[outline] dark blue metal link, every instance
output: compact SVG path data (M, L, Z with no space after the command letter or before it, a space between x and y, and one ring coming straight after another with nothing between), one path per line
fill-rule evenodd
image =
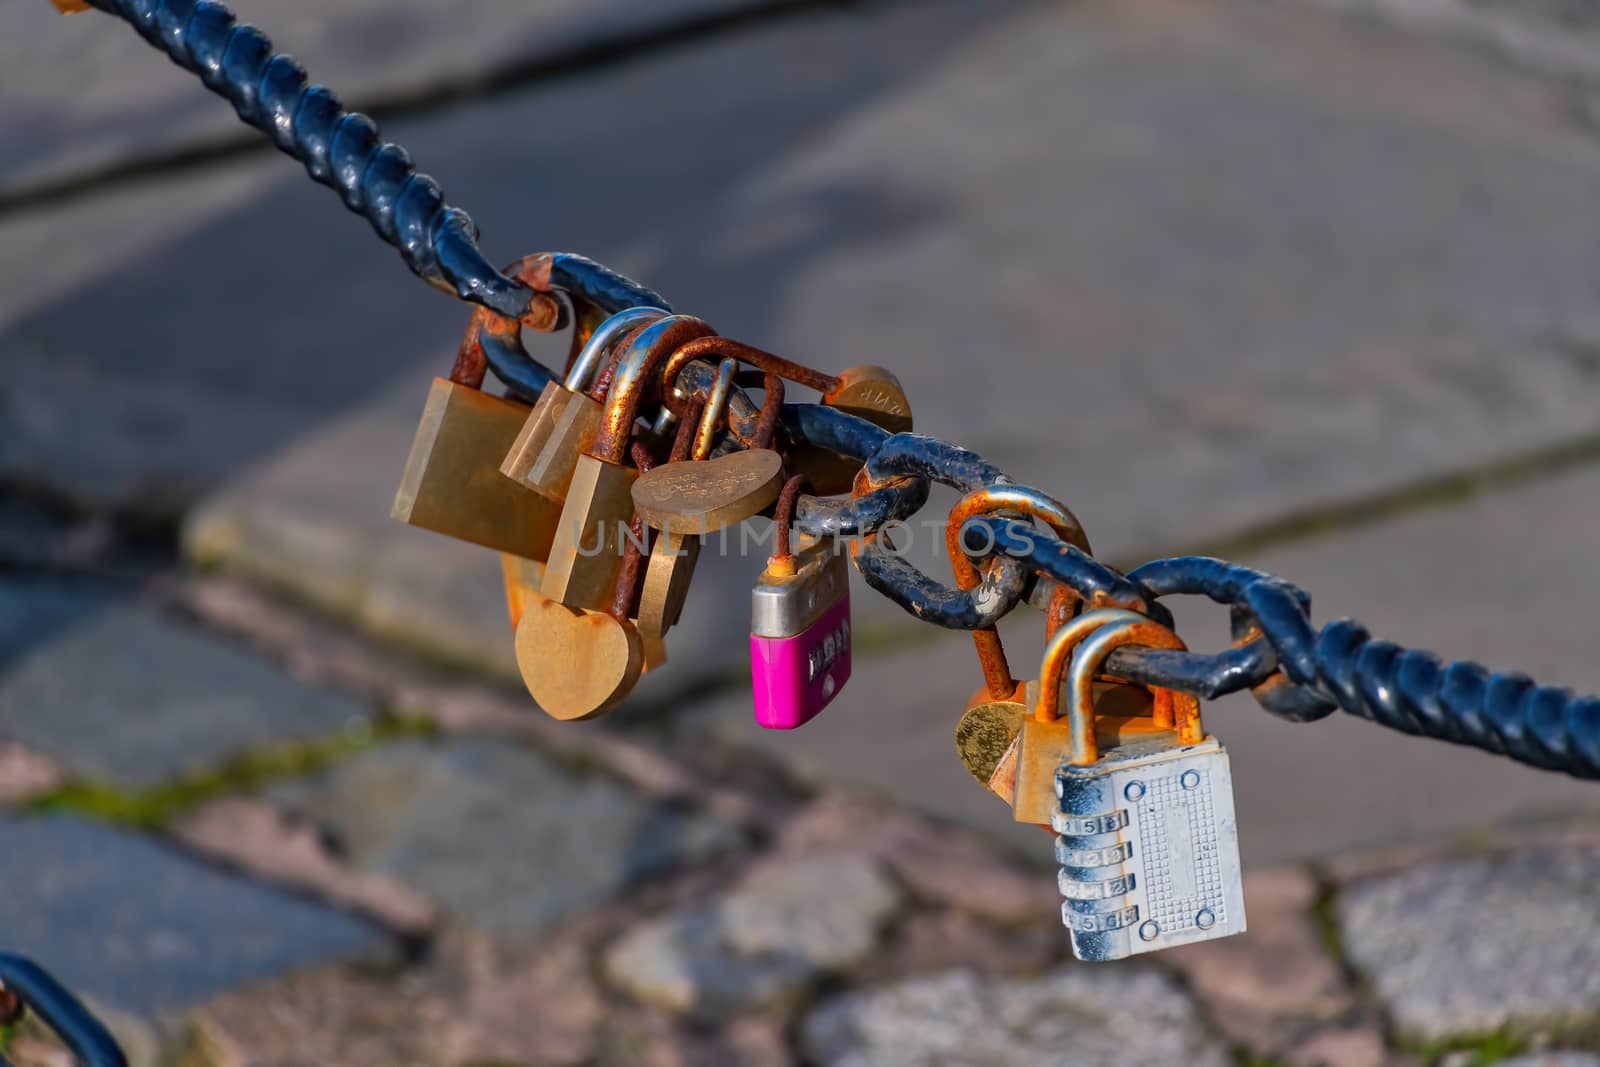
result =
M0 984L19 997L23 1004L55 1033L79 1062L89 1067L125 1067L126 1062L122 1052L108 1030L63 986L37 963L15 954L0 952Z
M782 410L779 423L791 438L808 442L842 455L864 462L880 450L891 435L885 430L866 420L835 408L817 404L786 404Z
M1168 626L1173 623L1170 613L1130 579L1073 546L1028 525L1011 520L976 518L967 523L963 533L963 547L970 550L980 538L1002 555L1023 561L1032 569L1068 586L1087 604L1097 608L1120 608L1141 612Z
M1021 560L1005 554L996 554L977 587L967 590L955 589L926 575L892 548L878 532L885 524L861 531L862 539L852 543L855 564L869 586L889 596L918 619L947 628L970 630L993 625L1024 598L1030 577ZM998 483L1010 483L1001 471L971 451L925 435L905 433L888 436L866 462L864 474L869 487L920 484L925 499L929 482L947 485L964 494Z
M506 270L516 278L531 280L538 291L558 291L566 294L579 317L579 328L592 328L605 317L630 307L649 306L671 311L667 301L657 293L585 257L569 253L553 253L526 257ZM562 377L535 360L522 341L525 321L484 309L474 313L473 337L488 369L509 388L510 394L532 404L548 384ZM553 330L566 324L565 305L560 305L562 316L546 323Z
M1309 598L1301 591L1271 576L1213 559L1181 558L1157 561L1132 571L1127 578L1154 595L1199 594L1235 608L1236 618L1248 617L1255 635L1233 650L1211 656L1123 648L1108 659L1107 670L1146 684L1162 684L1212 697L1250 687L1268 710L1298 721L1319 717L1333 707L1399 731L1480 748L1536 766L1590 778L1600 777L1600 699L1576 696L1569 690L1540 686L1519 672L1492 674L1478 664L1462 661L1445 665L1433 654L1373 639L1364 627L1350 620L1335 620L1315 633L1309 621ZM1271 693L1291 696L1282 708L1262 698L1263 686Z
M601 313L608 316L624 309L635 307L657 307L669 312L673 309L663 296L651 289L589 258L571 253L556 253L551 260L551 284L576 299L599 309Z

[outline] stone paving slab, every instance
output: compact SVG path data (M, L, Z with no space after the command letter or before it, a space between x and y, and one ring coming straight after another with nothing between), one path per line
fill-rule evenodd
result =
M569 937L528 950L509 950L484 938L453 935L442 939L424 962L398 975L375 974L350 967L325 966L264 985L223 994L199 1009L190 1017L189 1037L175 1061L185 1067L288 1067L306 1064L380 1064L386 1067L435 1067L474 1064L517 1064L529 1067L576 1067L596 1063L595 1049L608 1006L591 977L580 942Z
M386 958L391 952L387 938L375 927L331 909L211 869L150 838L61 817L0 820L0 884L5 886L5 947L36 958L71 987L120 1009L146 1015L188 1007L233 986L272 977L323 959Z
M1371 978L1401 1034L1422 1042L1466 1034L1560 1030L1592 1025L1600 1002L1600 906L1593 889L1600 866L1600 851L1572 849L1478 858L1427 866L1346 889L1336 904L1342 941L1351 962Z
M1131 968L1093 968L1078 966L1034 980L989 982L963 971L909 980L894 987L851 994L825 1003L806 1019L803 1032L806 1052L823 1067L927 1067L955 1063L981 1063L1004 1067L1055 1067L1126 1064L1168 1065L1178 1063L1221 1067L1234 1061L1224 1045L1204 1030L1190 1001L1170 980L1153 971Z
M56 761L70 774L137 789L215 767L250 747L322 739L367 722L371 709L347 695L297 683L272 666L220 640L133 605L101 600L70 626L50 635L30 634L33 643L0 677L0 734ZM40 593L0 583L0 604L11 599L25 613L40 603Z
M0 667L8 668L39 643L46 642L91 618L104 602L98 591L82 584L42 580L11 579L0 582Z
M714 1018L792 1000L824 974L841 972L863 960L874 949L883 926L903 902L901 893L878 865L862 857L837 854L771 865L766 871L704 905L636 926L608 950L604 962L606 976L614 985L638 999L683 1014Z
M1041 7L943 3L817 16L396 127L483 223L494 258L526 247L518 229L548 247L580 247L656 284L727 332L801 358L894 364L910 391L921 428L956 439L1072 502L1100 547L1120 555L1213 537L1291 510L1590 432L1597 394L1593 355L1600 305L1583 283L1599 254L1600 147L1568 116L1561 87L1452 48L1303 9L1144 1ZM261 242L250 263L299 263L300 273L277 276L272 308L251 312L242 268L223 262L192 281L184 323L154 282L107 294L114 312L136 304L142 355L129 361L120 313L117 345L58 300L26 313L0 334L0 350L48 348L95 382L71 402L98 411L133 368L184 367L212 405L228 404L231 431L177 421L159 475L186 484L267 455L370 392L371 377L443 369L464 316L445 301L393 299L409 280L357 225L328 222L339 208L287 175L253 208L211 207L196 230L146 256L152 276L204 260L208 241L235 248ZM403 452L325 451L331 482L383 485L316 518L364 530ZM245 476L211 510L237 526L296 521L305 498L279 479ZM71 439L23 434L9 449L49 477L77 484ZM415 414L385 397L351 418L388 442L408 441ZM338 586L342 556L309 543L284 562L314 584ZM211 306L265 320L217 362ZM683 131L640 173L623 147L665 125ZM704 616L718 646L738 651L743 611ZM281 547L244 538L227 559L249 568ZM98 469L97 479L126 485L157 475L143 458L134 472ZM48 391L43 362L18 387L28 396ZM87 207L52 214L70 241ZM536 125L542 136L508 143L502 130ZM960 271L961 314L949 312L950 276ZM741 85L738 95L700 93L710 82Z
M1541 681L1600 692L1600 674L1581 607L1600 594L1600 568L1594 567L1593 501L1600 498L1600 469L1592 468L1313 542L1253 553L1241 560L1299 584L1312 593L1314 621L1353 615L1386 639L1503 669L1520 668ZM1340 713L1316 724L1296 725L1273 720L1244 695L1205 705L1205 722L1230 748L1245 863L1264 864L1449 833L1526 816L1571 810L1600 811L1600 787L1457 746L1402 735ZM796 731L778 734L755 727L745 693L731 693L685 718L684 731L715 730L722 738L771 753L816 779L860 784L1007 841L1044 864L1052 859L1044 833L1012 822L1008 810L970 778L955 757L952 735L966 697L982 685L977 662L965 635L948 634L926 647L856 663L849 687L822 716ZM1173 604L1181 632L1194 649L1220 649L1229 643L1225 609L1186 599ZM1017 676L1036 675L1044 635L1038 613L1022 611L1002 626Z
M450 913L494 934L534 935L560 919L598 905L627 886L681 864L708 858L738 844L738 833L718 820L652 803L598 775L578 775L525 748L489 739L469 739L439 743L399 742L368 751L312 779L283 782L268 789L265 797L288 811L314 819L328 830L340 855L355 868L387 875L429 896Z
M385 876L352 870L332 854L324 833L313 822L292 819L257 798L226 795L179 817L163 828L182 844L241 871L247 872L273 884L309 893L334 904L374 918L391 929L408 935L427 936L439 923L437 908L424 895Z
M301 61L313 79L330 85L354 106L393 100L424 101L431 95L487 82L509 70L535 66L611 42L649 37L692 22L760 9L772 0L541 0L536 5L510 0L474 3L468 10L414 0L398 4L379 0L345 0L335 7L306 0L235 0L229 7ZM234 140L240 127L230 107L149 47L124 22L91 12L64 21L48 2L16 2L0 10L0 140L13 148L0 163L0 194L100 172L124 162Z

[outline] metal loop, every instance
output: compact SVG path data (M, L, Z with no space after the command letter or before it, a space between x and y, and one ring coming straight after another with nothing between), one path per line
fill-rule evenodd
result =
M953 589L930 577L884 545L879 527L862 531L851 544L852 560L867 582L921 620L952 629L973 630L992 626L1023 598L1030 575L1015 559L997 558L974 588ZM857 480L857 498L903 478L948 485L966 494L991 486L1010 484L1003 473L970 451L923 435L906 433L890 436L867 461Z
M1071 750L1070 763L1081 766L1095 763L1099 758L1092 704L1094 680L1111 651L1127 645L1184 650L1184 644L1172 630L1144 616L1104 608L1080 617L1053 638L1045 660L1059 671L1057 645L1079 643L1069 669ZM1153 717L1157 725L1176 730L1180 745L1198 744L1204 737L1197 700L1194 695L1158 688ZM1041 677L1040 698L1035 717L1043 719L1047 710L1045 680Z
M522 341L523 328L546 332L562 328L569 319L565 305L553 298L548 302L557 313L544 315L542 303L540 315L509 316L486 306L475 310L451 371L451 381L481 388L485 370L490 370L518 397L532 404L556 375L533 358ZM573 337L575 358L590 334L588 323L598 315L610 315L639 306L665 311L667 306L659 295L584 257L563 253L539 253L522 258L507 268L507 273L534 292L547 295L563 293L577 310Z
M967 521L977 516L996 513L1016 513L1046 522L1059 539L1075 545L1086 553L1090 552L1089 543L1076 516L1063 504L1034 489L1006 484L988 486L966 495L952 507L946 522L946 548L958 589L969 590L981 584L980 572L963 551L959 533ZM973 629L974 642L989 695L997 700L1004 699L1017 688L998 631L990 626ZM1070 604L1052 603L1052 613L1059 605L1064 618L1079 605L1075 598ZM1072 593L1064 585L1057 588Z
M1170 612L1134 582L1070 544L1050 538L1044 538L1031 526L1004 519L973 519L962 530L963 551L972 556L995 555L1024 563L1028 568L1070 587L1090 608L1115 607L1136 611L1168 626L1173 625Z
M633 307L613 313L591 332L569 368L563 381L563 387L572 392L581 392L587 389L613 345L631 330L653 322L668 315L669 311L654 307Z
M87 1008L51 975L36 963L18 955L0 952L0 986L17 995L29 1009L57 1035L77 1060L88 1067L127 1067L124 1056L111 1034Z
M1248 687L1264 710L1287 721L1311 722L1331 714L1337 705L1307 688L1318 684L1314 650L1315 634L1309 622L1310 597L1301 589L1256 570L1208 557L1178 557L1145 564L1128 576L1151 596L1198 595L1229 607L1235 648L1218 654L1213 668L1230 676L1228 692Z

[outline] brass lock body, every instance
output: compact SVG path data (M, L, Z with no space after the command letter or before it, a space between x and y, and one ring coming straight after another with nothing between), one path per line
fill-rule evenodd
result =
M987 687L978 690L969 700L955 735L958 755L969 772L992 793L1011 807L1019 797L1018 780L1022 731L1037 698L1038 681L1018 682L1014 693L1002 699L992 696ZM1154 707L1154 694L1142 687L1115 681L1097 681L1093 697L1097 734L1103 744L1114 745L1148 727ZM1050 823L1047 815L1036 822L1043 827Z
M631 490L638 471L585 454L577 460L567 499L554 535L541 591L546 597L572 607L599 611L608 607L621 561L628 520L632 515Z
M561 721L575 721L596 718L611 709L629 693L645 667L646 647L634 627L603 612L571 608L542 596L525 603L516 631L515 650L520 674L531 696L547 714Z
M547 597L573 608L602 611L610 605L634 508L631 491L639 470L623 464L642 396L652 374L674 347L710 332L710 326L689 316L669 316L650 324L632 338L619 363L593 445L578 458L550 550L542 592Z
M587 393L612 348L629 334L668 314L658 308L630 308L608 317L588 338L562 383L548 383L502 462L501 471L507 477L558 503L566 498L578 459L592 446L605 406Z
M442 379L433 380L392 507L392 517L406 523L523 558L542 561L548 557L557 531L560 506L501 476L500 461L529 415L528 406Z

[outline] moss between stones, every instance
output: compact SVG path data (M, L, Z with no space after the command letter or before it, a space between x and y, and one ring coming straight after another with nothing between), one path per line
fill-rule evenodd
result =
M1449 1056L1453 1065L1460 1063L1462 1067L1483 1067L1523 1054L1530 1049L1526 1040L1503 1030L1492 1033L1440 1040L1415 1047L1414 1052L1427 1063L1437 1063ZM1460 1056L1467 1057L1463 1063Z
M1347 960L1344 949L1336 908L1337 893L1331 887L1323 886L1319 890L1311 908L1311 917L1320 947L1324 953L1344 964Z
M153 830L210 800L228 793L250 792L273 780L314 773L385 740L406 737L434 737L438 731L431 721L415 715L385 714L376 719L369 730L351 731L323 739L247 751L215 769L193 774L143 790L126 791L108 783L89 780L76 781L26 802L22 810L38 813L70 813L106 823Z

